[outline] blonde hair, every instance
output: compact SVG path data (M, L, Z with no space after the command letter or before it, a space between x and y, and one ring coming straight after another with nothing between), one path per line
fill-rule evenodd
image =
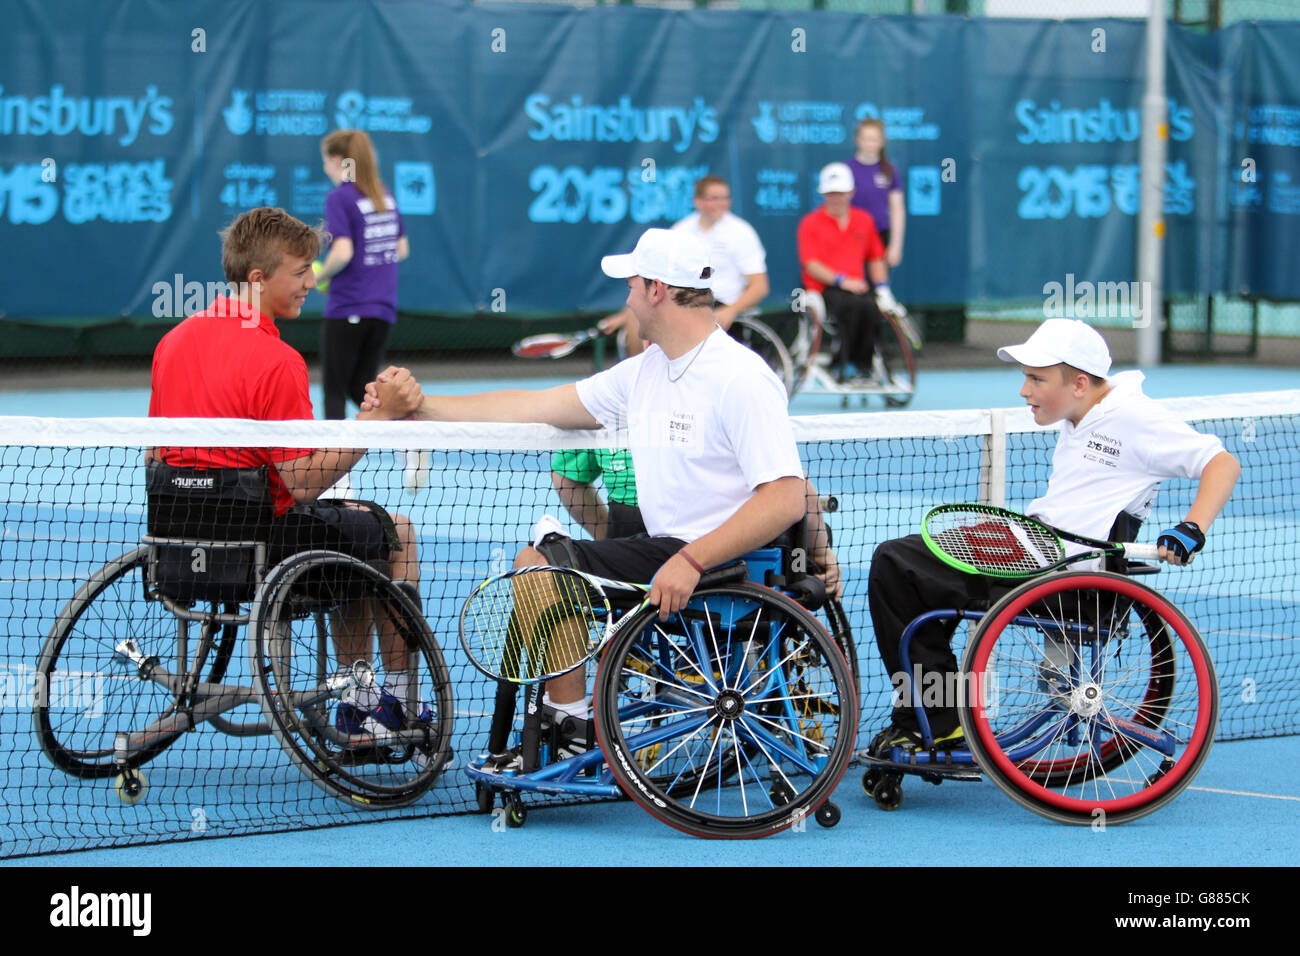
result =
M379 175L376 156L373 145L367 133L360 130L336 130L322 139L321 148L325 155L353 161L353 180L358 190L372 202L377 212L384 212L388 208L384 183Z
M241 214L222 232L222 265L227 281L236 284L245 282L253 269L261 269L268 279L272 276L287 253L309 261L318 257L322 244L322 232L289 215L284 209L275 207L259 207Z

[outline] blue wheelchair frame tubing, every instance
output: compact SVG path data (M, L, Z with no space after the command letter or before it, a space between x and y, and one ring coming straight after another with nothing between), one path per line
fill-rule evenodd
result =
M965 747L934 752L932 730L924 707L920 705L912 677L913 669L910 653L910 644L918 628L931 621L961 619L979 622L986 612L951 609L938 609L921 614L908 623L900 641L900 660L905 688L911 699L925 748L905 753L902 747L892 748L888 756L891 762L941 766L975 766L975 758ZM1051 720L1066 720L1066 736L1071 745L1077 745L1079 717L1074 714L1061 715L1045 709L1016 727L1012 732L999 735L998 740L1009 760L1017 762L1031 757L1042 749L1042 745L1032 744L1020 750L1007 750L1008 746L1035 736ZM1176 741L1166 730L1153 735L1148 729L1112 719L1108 722L1112 731L1138 744L1154 748L1169 757L1173 757ZM1059 629L1061 622L1044 620L1019 613L1010 623L1028 627L1048 626ZM1099 647L1107 642L1110 635L1099 631L1089 642L1092 652L1091 670L1095 672L1099 664L1097 657Z
M526 773L492 774L471 763L464 770L470 778L503 791L523 791L591 797L616 797L622 794L605 764L603 752L593 743L591 750L555 763L544 763L537 769ZM726 648L713 655L705 631L705 619L690 622L691 642L698 660L722 660L726 662L726 677L734 679L742 676L747 654L732 654L731 647L749 640L728 640ZM754 722L741 719L746 734L767 753L779 752L806 772L818 772L829 757L809 758L806 749L796 753ZM685 732L692 733L709 722L708 716L703 713L646 730L627 740L629 749L640 750L665 742ZM780 646L780 633L769 630L765 647L758 657L769 665L761 687L753 692L761 699L773 691L784 678L778 653ZM763 568L771 567L772 553L780 556L780 549L768 548L746 555L741 559ZM755 603L744 603L729 619L719 622L725 635L754 607ZM620 707L620 716L635 716L638 709L650 710L663 705L663 700ZM798 718L788 693L780 693L784 720L797 722ZM668 673L675 673L673 663L666 658L669 647L660 642L658 666ZM705 598L693 598L684 611L703 611ZM700 674L703 680L712 683L713 675ZM593 777L589 774L594 768L599 768ZM742 759L750 760L742 750Z

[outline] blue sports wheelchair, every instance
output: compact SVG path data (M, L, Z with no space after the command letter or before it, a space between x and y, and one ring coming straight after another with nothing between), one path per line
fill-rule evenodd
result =
M858 716L855 649L844 611L803 564L806 552L790 546L788 535L780 544L751 553L739 561L705 573L686 609L660 623L657 608L642 604L647 587L603 581L615 627L599 654L591 720L558 719L541 707L542 685L523 686L523 718L516 730L519 684L499 681L486 752L471 760L464 770L475 783L479 810L492 813L499 795L509 827L523 826L527 813L524 794L563 794L584 797L629 797L661 821L695 836L750 839L799 825L808 815L827 828L839 822L840 810L828 799L852 759ZM562 742L577 737L593 745L577 754L562 749Z

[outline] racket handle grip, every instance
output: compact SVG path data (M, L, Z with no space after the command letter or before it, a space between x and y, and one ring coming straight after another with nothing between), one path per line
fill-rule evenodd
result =
M1129 559L1150 560L1159 560L1159 550L1158 546L1150 544L1134 543L1124 543L1124 557Z

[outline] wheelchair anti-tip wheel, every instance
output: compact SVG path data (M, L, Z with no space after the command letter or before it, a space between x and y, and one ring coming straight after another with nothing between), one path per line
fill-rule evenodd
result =
M270 571L260 590L250 625L252 664L266 717L286 753L321 788L332 795L375 809L408 805L430 788L450 759L453 690L444 660L423 616L405 592L379 571L347 555L320 550L293 556ZM384 709L384 723L369 717L351 704L365 688L372 697L405 683L406 695ZM339 641L367 647L374 662L338 661ZM389 656L376 649L377 632L396 636L396 650Z
M147 600L145 582L150 548L140 546L97 570L62 608L44 644L36 666L37 682L34 711L36 735L43 752L59 768L76 777L105 779L146 763L173 743L181 732L159 734L149 745L124 756L115 753L115 737L119 731L139 731L176 710L177 695L146 675L117 649L127 641L147 659L155 660L173 674L187 674L197 645L205 635L214 641L204 679L216 683L222 679L239 629L232 625L185 623L157 600ZM178 660L179 634L188 634L187 660ZM210 605L212 611L234 612L234 606Z
M660 623L657 608L647 608L620 630L603 654L597 675L595 705L597 734L609 768L623 791L655 817L685 832L712 838L761 837L800 822L823 807L851 759L857 724L856 690L845 659L823 627L803 608L777 592L747 583L697 590L687 609ZM836 814L829 810L818 821L830 826Z
M1071 824L1118 823L1136 819L1165 805L1190 783L1206 759L1214 738L1219 700L1215 670L1200 636L1184 615L1161 594L1124 576L1103 572L1070 572L1028 582L1005 596L981 621L968 643L963 665L966 687L960 714L967 741L983 772L1019 804L1054 820Z

